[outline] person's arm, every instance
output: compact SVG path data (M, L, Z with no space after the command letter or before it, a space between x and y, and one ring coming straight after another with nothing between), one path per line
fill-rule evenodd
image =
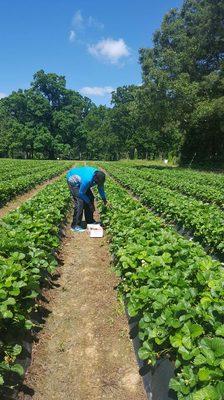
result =
M81 183L79 191L79 196L82 200L88 204L90 204L90 200L88 196L86 194L87 190L90 188L91 182L86 181L85 183L85 181Z
M102 200L103 200L104 204L108 203L107 202L106 196L103 186L98 186L98 191Z

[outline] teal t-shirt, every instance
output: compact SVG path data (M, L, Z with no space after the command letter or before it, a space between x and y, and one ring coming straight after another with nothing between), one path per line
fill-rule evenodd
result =
M96 171L98 171L95 167L84 166L82 167L71 168L66 175L66 178L69 185L75 187L79 188L79 197L85 201L86 203L90 203L90 200L86 194L87 190L97 184L94 181L94 175ZM106 197L103 186L98 186L98 190L100 195L103 200L106 200Z

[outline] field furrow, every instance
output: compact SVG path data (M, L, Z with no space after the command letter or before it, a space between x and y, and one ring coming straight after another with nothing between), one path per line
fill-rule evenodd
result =
M176 224L183 227L192 234L194 235L194 238L208 248L208 251L217 253L223 256L224 252L224 212L214 204L208 204L190 197L184 195L155 183L149 182L140 175L139 177L132 168L117 166L110 164L104 164L107 171L120 181L123 185L131 190L134 194L138 195L142 203L153 209L155 212L160 214L167 222Z

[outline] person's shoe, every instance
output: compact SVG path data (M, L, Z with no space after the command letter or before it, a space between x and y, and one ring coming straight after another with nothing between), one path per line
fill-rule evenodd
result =
M78 226L72 227L71 226L71 230L74 232L79 232L80 233L85 231L85 229L84 229L80 226L76 225Z
M102 223L99 221L92 220L91 222L87 222L87 224L93 224L94 226L94 224L98 225Z

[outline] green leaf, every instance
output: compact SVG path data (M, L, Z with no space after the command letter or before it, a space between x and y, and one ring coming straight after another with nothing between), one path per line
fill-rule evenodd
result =
M17 355L21 354L22 350L22 346L17 344L13 346L13 349L12 354L15 356L19 356Z
M25 328L28 330L32 329L32 328L34 325L32 321L28 320L26 320L25 323Z
M178 369L181 365L181 361L178 359L176 359L175 364L175 368Z
M152 352L152 348L150 346L147 342L144 342L142 347L139 349L138 354L140 359L145 360L149 358Z
M223 359L220 363L220 367L223 371L224 369L224 361Z
M184 336L182 340L183 345L188 349L191 349L192 348L192 344L190 336Z
M13 313L9 310L7 310L3 312L3 318L7 319L8 317L9 319L13 318Z
M204 368L199 369L198 376L200 381L209 381L210 379L210 370L208 368L202 367Z
M11 305L15 305L16 304L16 300L14 298L10 297L4 302L4 304Z
M174 336L170 336L169 339L172 346L176 348L180 347L182 344L182 335L179 333L175 334Z
M0 299L5 299L7 296L7 292L5 290L1 289L0 290Z
M223 336L224 338L224 325L222 325L216 330L215 334L216 332L216 335Z
M224 382L222 381L223 382L218 382L218 384L216 386L216 390L219 396L220 396L219 399L221 398L222 400L224 397Z
M169 388L175 390L173 391L180 392L181 390L181 384L177 379L173 378L172 377L169 383Z
M2 386L4 384L4 380L2 375L0 373L0 385Z
M205 345L203 341L201 341L201 343L199 347L200 350L203 355L205 356L207 364L211 365L212 366L214 365L216 358L214 351L210 348L209 347L205 347ZM204 345L201 345L202 344Z
M201 325L196 324L192 324L190 325L190 329L191 337L194 338L198 337L205 332L204 331L204 330Z
M141 347L138 352L139 357L141 360L145 360L149 358L150 356L150 352L146 349L142 347Z
M33 290L32 290L30 294L25 297L26 298L32 298L30 299L35 298L37 297L39 293Z
M11 371L15 372L16 373L21 376L23 376L24 372L24 371L23 367L19 364L15 364L11 367Z
M194 365L198 366L206 363L207 362L206 357L201 354L200 354L196 356L194 360Z
M184 346L180 346L178 350L178 351L181 355L184 360L190 360L193 356Z
M208 338L202 339L201 344L203 347L205 346L210 349L214 352L216 356L220 356L224 355L224 339L222 338L216 337L214 338Z
M219 400L218 394L215 388L209 385L201 389L195 393L193 395L193 400Z

